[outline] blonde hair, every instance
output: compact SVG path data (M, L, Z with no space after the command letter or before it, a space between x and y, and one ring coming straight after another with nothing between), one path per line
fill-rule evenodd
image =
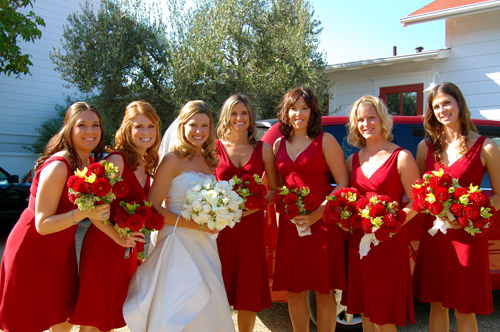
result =
M369 95L365 95L354 102L351 108L349 116L348 131L347 142L351 145L358 148L362 148L366 146L366 141L359 131L358 128L357 111L362 106L373 106L381 120L382 128L382 135L386 141L392 141L393 138L392 131L393 124L392 117L389 113L383 101L379 98Z
M131 133L133 120L140 114L145 115L154 124L156 131L156 136L154 144L146 150L144 157L145 169L146 173L152 176L153 171L157 165L159 160L158 149L161 141L160 126L160 120L154 107L149 103L141 101L134 101L127 105L125 112L125 114L120 127L115 134L115 144L109 151L119 150L123 152L126 160L134 171L142 162L142 156L137 149L133 142Z
M218 163L216 156L215 139L215 133L213 125L213 119L212 114L207 104L200 100L193 100L195 101L190 101L183 106L177 119L179 123L178 125L177 132L178 141L172 150L178 158L187 158L192 159L195 155L196 151L193 145L186 139L184 126L195 114L203 114L207 115L210 121L209 128L209 136L202 146L202 154L205 158L210 168L214 169Z
M66 112L63 125L57 134L52 137L47 144L43 155L37 161L34 168L35 171L52 155L62 150L66 150L67 151L71 168L74 170L82 167L82 161L73 147L73 142L71 136L72 130L77 120L80 113L87 111L93 112L97 115L101 132L100 140L93 152L96 162L102 158L104 151L104 136L102 116L94 106L85 102L77 102L68 107Z
M248 110L250 123L248 129L248 142L253 145L257 144L255 124L256 115L254 110L249 99L245 95L239 94L234 94L227 99L224 103L221 109L217 131L217 136L220 138L227 138L231 133L231 124L230 126L231 113L233 109L236 104L241 103L245 105Z

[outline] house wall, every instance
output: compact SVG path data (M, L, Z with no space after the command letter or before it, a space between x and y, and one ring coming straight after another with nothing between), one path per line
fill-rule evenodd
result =
M379 95L380 87L422 83L427 87L432 81L433 73L439 73L440 82L449 81L459 85L466 98L473 118L483 118L500 120L500 22L499 18L500 10L495 11L447 19L446 28L446 47L451 49L448 57L439 59L429 59L419 62L401 62L378 67L369 66L354 70L346 70L334 71L327 76L330 82L330 114L345 115L349 110L349 106L358 98L365 94ZM428 94L424 93L424 102Z
M42 38L32 43L23 42L19 43L23 52L31 53L33 66L29 68L32 75L23 75L18 78L14 75L8 76L0 75L0 129L0 166L12 173L22 176L32 169L35 161L39 157L22 147L32 144L36 139L38 135L36 130L42 122L54 116L56 104L66 106L65 96L78 96L78 90L64 87L66 82L61 79L59 72L55 71L54 67L48 55L54 47L61 48L61 39L63 31L63 25L67 24L67 17L73 12L80 10L80 0L35 0L33 9L29 7L23 11L33 10L36 14L44 19L46 26L41 28ZM93 1L94 8L98 8L100 1Z

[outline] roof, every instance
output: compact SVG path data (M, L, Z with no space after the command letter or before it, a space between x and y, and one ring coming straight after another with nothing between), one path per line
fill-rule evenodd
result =
M411 14L406 17L400 19L403 26L407 26L413 24L452 17L473 14L486 11L496 10L500 10L500 0L436 0Z

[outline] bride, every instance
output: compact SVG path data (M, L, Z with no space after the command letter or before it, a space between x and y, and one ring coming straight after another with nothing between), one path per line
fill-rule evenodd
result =
M148 198L164 217L166 225L151 241L154 248L145 262L139 267L130 284L128 296L123 310L126 322L131 332L188 332L193 331L216 332L235 331L222 279L220 262L214 237L217 231L206 228L200 229L200 225L180 216L186 191L193 185L213 176L213 171L217 164L215 152L215 137L211 112L203 101L190 101L181 110L178 118L177 141L172 150L165 155L156 172Z

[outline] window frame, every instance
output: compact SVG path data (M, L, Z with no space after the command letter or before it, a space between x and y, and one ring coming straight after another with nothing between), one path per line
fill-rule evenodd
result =
M423 115L423 97L424 83L418 83L416 84L412 84L396 86L380 87L380 97L387 105L387 94L395 94L400 93L400 111L398 115L403 115L402 112L403 107L402 103L403 101L402 94L409 92L417 92L417 100L416 109L417 113L416 116L420 116Z

